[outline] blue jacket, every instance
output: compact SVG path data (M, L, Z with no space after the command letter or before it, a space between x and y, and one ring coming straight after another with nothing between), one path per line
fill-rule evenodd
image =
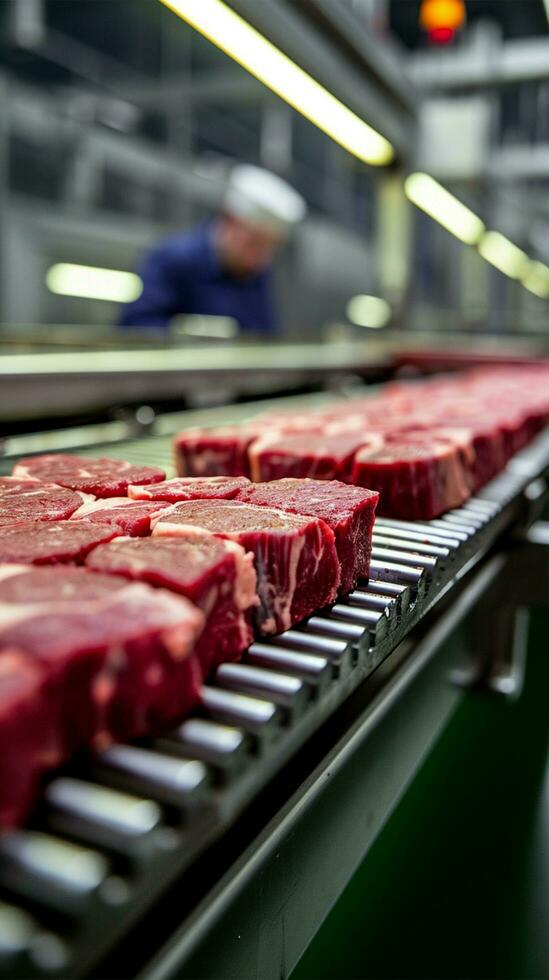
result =
M237 279L222 267L214 249L212 237L212 226L209 222L187 233L179 234L161 243L147 255L140 270L144 290L138 299L124 308L120 321L121 326L147 326L167 329L171 318L177 315L194 314L228 316L238 321L242 332L250 331L273 334L278 328L272 296L270 271L265 271L250 279Z

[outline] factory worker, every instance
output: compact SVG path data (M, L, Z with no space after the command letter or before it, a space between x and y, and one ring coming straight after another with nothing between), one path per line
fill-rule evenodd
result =
M173 316L195 314L230 317L238 322L241 333L251 332L274 334L278 328L271 281L271 266L276 254L291 230L305 216L306 206L301 196L279 177L265 170L249 165L236 165L230 175L220 212L210 220L193 230L179 233L156 246L146 257L140 270L144 290L139 298L124 308L120 322L122 326L167 328Z

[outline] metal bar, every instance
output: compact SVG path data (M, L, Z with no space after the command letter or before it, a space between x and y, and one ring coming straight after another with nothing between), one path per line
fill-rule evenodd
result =
M302 652L298 650L278 649L269 645L256 642L249 648L246 660L253 665L287 673L300 679L312 685L317 694L321 694L326 690L332 675L328 659L320 656Z
M72 917L81 915L90 904L95 902L100 888L105 884L108 874L108 864L103 855L97 852L43 833L22 830L0 837L0 882L16 894L53 906L56 910Z
M127 745L114 745L103 753L98 759L94 767L94 774L99 780L115 786L138 792L149 791L152 797L177 806L188 807L199 800L208 782L207 772L202 763L191 759L178 759L155 752Z
M390 537L374 532L372 539L374 544L378 546L390 548L396 550L400 548L422 555L445 558L450 556L450 548L429 544L425 544L421 541L401 540L402 539L395 540Z
M400 597L392 598L388 596L359 590L355 590L346 597L346 603L352 606L357 606L369 610L383 612L386 610L389 612L400 608L399 603Z
M237 692L270 699L284 710L287 718L292 718L304 710L307 699L307 690L303 682L292 676L241 664L233 664L227 663L222 665L216 670L215 681L221 686Z
M417 530L417 526L410 525L409 529L401 527L393 527L390 521L383 521L383 519L377 519L375 525L384 536L409 541L416 541L448 548L458 548L461 540L447 536L443 533L438 534L426 528L425 531Z
M249 742L244 732L238 728L224 725L200 718L190 718L179 726L166 737L156 741L159 749L197 759L222 771L225 775L229 773L232 778L242 770L250 760Z
M437 565L436 559L416 552L410 552L393 548L379 547L375 544L372 548L372 556L376 561L386 560L396 562L403 565L421 568L427 571L433 571Z
M134 796L78 779L66 777L55 778L45 789L45 798L47 805L46 820L49 827L58 833L64 833L75 836L96 847L106 847L140 860L148 860L162 840L163 834L161 809L153 800Z
M271 701L239 694L235 692L205 685L201 692L201 701L203 710L211 717L221 723L238 726L251 733L259 739L261 744L269 743L279 735L281 716L280 711L276 704Z
M390 518L376 518L375 526L384 530L390 528L399 529L408 532L425 534L425 540L430 540L429 534L436 534L437 538L445 540L450 539L463 543L469 538L469 531L465 532L458 529L453 530L448 524L440 521L418 522L411 522Z

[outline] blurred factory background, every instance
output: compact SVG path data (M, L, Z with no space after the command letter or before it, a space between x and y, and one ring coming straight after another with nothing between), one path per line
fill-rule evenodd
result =
M61 263L133 272L142 254L157 240L206 216L219 200L229 167L235 160L259 164L283 176L305 196L310 212L276 266L284 333L310 337L335 324L374 326L392 322L403 328L546 332L549 306L549 11L542 0L469 0L450 13L450 26L429 28L428 4L413 0L239 0L231 6L391 143L395 159L388 165L368 165L343 148L162 3L151 0L5 0L0 6L0 201L0 320L6 325L80 324L88 330L115 324L120 311L115 299L129 295L136 284L122 278L96 290L101 297L60 294L49 270ZM408 200L406 178L411 173L429 174L472 210L487 229L503 234L482 256L482 238L457 224L457 233L473 242L466 245L442 226L453 221L452 200L433 203L435 221ZM365 294L385 301L381 304L348 301ZM505 250L506 239L525 254Z
M0 0L0 474L26 455L59 450L166 466L173 434L190 426L237 424L271 408L300 413L392 379L476 364L549 358L549 0ZM237 753L196 756L221 761L214 788L228 833L190 874L206 872L197 890L186 879L125 936L105 976L175 977L181 918L192 910L191 939L217 961L252 949L257 975L289 977L292 951L307 943L366 851L359 836L376 843L291 977L534 977L549 976L547 801L547 617L533 620L523 696L525 613L521 603L514 637L514 588L529 607L549 586L546 556L549 523L534 524L532 565L518 564L526 532L547 501L546 456L534 447L534 464L513 459L491 495L417 529L380 519L373 587L333 615L325 611L281 641L272 670L286 670L284 656L300 657L299 694L319 683L308 704L326 723L308 763L300 742L277 742L276 727L308 737L286 688L250 683L248 712L218 715L229 727L246 721ZM300 193L308 207L273 264L281 335L245 334L226 316L175 315L167 331L119 325L125 304L140 298L142 257L169 235L192 229L219 210L236 163L270 170ZM166 837L126 824L96 805L114 888L101 898L103 882L80 886L77 864L56 851L35 894L32 851L22 881L32 915L54 898L32 950L43 977L52 977L89 912L83 975L88 972L96 928L121 938L126 890L135 912L142 894L125 870L138 861L152 904L159 896L154 847L168 860L185 837L167 780ZM384 633L387 598L392 596L400 619L396 660L379 668L364 702L351 694L337 715L323 716L324 680L337 672L346 685L358 632L361 660L376 663L368 644ZM258 765L276 777L243 816L243 831L230 825L233 778L248 778L244 753L257 753ZM492 693L465 695L449 662L464 653L483 656L481 681ZM62 798L42 806L49 830L96 844L85 806L57 823L47 816ZM303 780L297 811L327 803L308 824L279 807ZM8 937L0 921L0 959L31 940ZM152 758L146 784L127 783L147 807L156 759ZM245 864L239 861L249 827L261 827ZM346 736L352 749L340 767L331 747ZM311 651L326 658L322 676L304 665ZM70 933L57 946L57 926L69 908ZM236 876L215 880L238 856ZM460 625L468 607L474 614L472 633ZM272 716L257 711L273 692ZM424 582L445 583L433 599ZM290 771L275 768L295 750ZM507 663L509 637L520 655ZM333 850L332 826L346 841ZM484 574L501 558L497 580ZM201 968L178 976L214 976ZM445 579L430 578L443 562Z

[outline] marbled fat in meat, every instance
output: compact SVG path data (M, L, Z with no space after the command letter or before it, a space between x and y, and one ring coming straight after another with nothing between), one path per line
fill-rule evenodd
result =
M266 634L279 632L288 628L334 600L340 584L340 570L333 531L325 522L314 518L301 517L270 508L251 505L234 501L209 500L177 503L154 522L153 535L186 536L196 534L196 528L203 528L218 536L236 541L247 551L253 551L260 605L256 613L256 624L259 632Z

